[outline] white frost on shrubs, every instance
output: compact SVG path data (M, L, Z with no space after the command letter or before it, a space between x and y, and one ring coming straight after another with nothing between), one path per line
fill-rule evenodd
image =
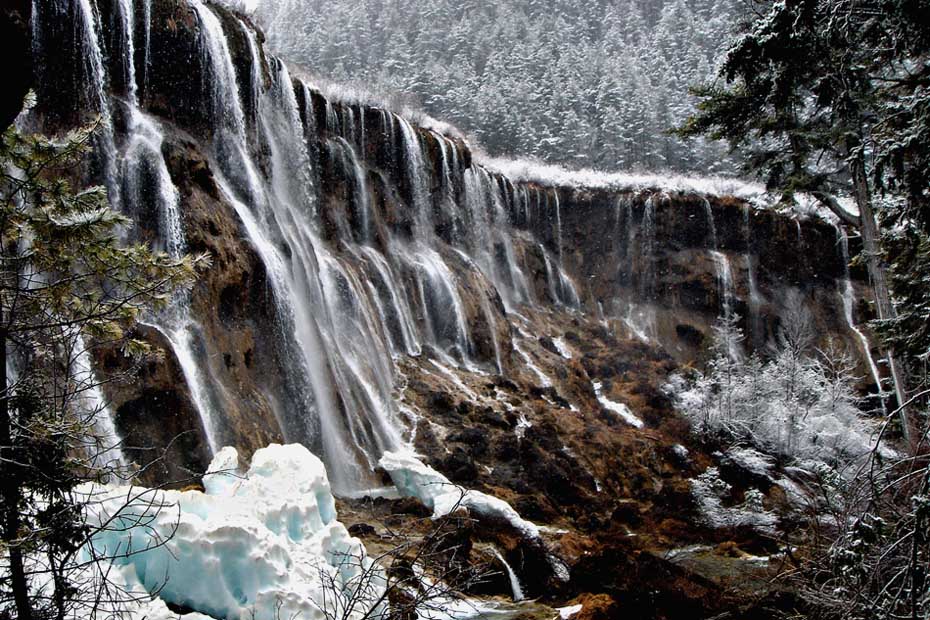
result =
M716 467L711 467L691 481L692 493L702 518L707 526L714 528L750 527L765 532L774 532L778 518L772 513L764 510L762 506L762 493L752 488L745 493L745 500L743 505L728 507L723 502L730 497L732 492L731 486L720 478L719 471Z
M754 356L736 360L728 353L731 339L742 340L741 332L719 327L714 354L703 372L693 371L688 376L674 375L665 387L680 411L690 420L696 433L713 435L725 441L750 445L756 450L797 462L820 463L838 469L866 454L875 446L875 428L860 412L853 385L855 364L846 352L829 349L815 351L800 338L783 336L781 345L767 361Z
M756 476L766 478L770 477L774 466L774 460L769 456L751 448L733 447L728 449L725 456L734 463L740 467Z

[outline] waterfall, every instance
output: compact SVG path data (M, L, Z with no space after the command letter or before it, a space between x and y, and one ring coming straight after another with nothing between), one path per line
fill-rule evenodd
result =
M656 245L655 195L650 195L646 200L643 207L643 215L638 234L634 238L632 225L630 229L628 243L630 255L630 276L636 273L636 255L633 251L633 240L638 237L638 256L640 264L638 290L642 305L637 305L630 300L624 322L636 336L645 342L649 341L655 336L656 330L655 302L657 277L655 243ZM632 223L632 206L628 211L628 221Z
M90 0L75 0L78 17L77 21L83 34L82 51L88 77L87 83L91 90L90 94L100 117L100 125L95 135L95 141L102 160L102 165L105 182L110 195L110 202L115 209L119 209L119 200L117 188L117 154L109 100L106 90L107 86L107 78L98 33L98 18Z
M418 134L409 122L402 118L397 118L401 128L405 157L405 164L411 196L412 208L415 215L415 236L425 235L431 237L434 233L432 226L431 207L429 203L428 181L425 176L426 172L421 146Z
M190 5L197 46L191 60L206 110L210 134L202 146L224 210L228 207L259 264L255 284L267 283L271 321L256 328L276 367L262 370L275 379L260 386L284 440L304 442L326 461L335 490L345 493L377 486L373 468L382 452L400 448L409 432L396 398L401 366L408 356L422 356L420 364L487 372L493 363L499 373L509 366L509 324L526 305L581 310L580 290L566 266L576 267L572 250L574 214L565 211L560 190L511 181L462 156L460 141L423 128L387 110L330 100L290 74L286 66L264 50L252 27L207 0L183 0ZM152 0L116 0L108 5L122 38L115 47L126 61L106 64L97 41L99 21L92 0L54 0L76 6L76 30L86 79L86 108L101 112L109 128L110 107L120 112L120 151L101 151L117 166L103 175L129 212L151 214L157 246L178 258L187 250L181 197L163 152L176 152L171 118L158 121L147 112L150 55L160 51L152 32ZM163 334L173 350L212 452L237 433L223 414L241 395L214 359L211 318L196 314L204 299L180 294L163 314L143 319ZM623 265L630 260L629 279L643 303L626 308L626 322L644 339L655 333L657 285L656 194L645 201L640 227L634 226L633 200L618 203L614 221ZM732 308L732 272L727 257L716 251L717 235L709 202L705 201L725 310ZM517 358L543 387L553 382L535 363L526 332L514 345ZM126 81L125 99L110 99L106 67ZM317 191L334 168L339 191L321 198ZM545 293L531 287L529 268L546 271ZM201 127L179 126L177 135L200 134ZM608 306L620 318L623 310ZM627 226L624 243L621 218Z
M422 350L417 329L407 300L409 295L402 287L387 260L379 252L368 246L359 249L373 270L373 274L377 276L377 281L370 280L380 299L382 308L391 308L391 313L384 312L389 324L395 325L394 329L389 331L399 333L405 352L412 356L419 356ZM399 344L394 349L401 350Z
M456 284L456 278L436 250L427 246L419 245L413 248L397 248L406 262L414 271L416 279L422 311L431 343L439 347L456 347L463 361L473 352L464 309Z
M643 266L641 279L642 297L649 302L653 301L656 286L655 247L656 237L654 196L649 196L644 205L644 212L641 227L640 252L643 262Z
M138 102L137 91L135 63L134 24L134 14L131 0L118 0L116 7L119 15L123 37L120 53L125 64L125 79L127 90L127 98L131 106L135 106Z
M504 204L505 200L501 189L484 169L472 167L463 174L463 197L470 238L466 243L481 270L488 276L500 294L508 312L520 304L531 302L529 287L525 277L517 262L512 240L512 231Z
M240 28L244 35L248 43L250 59L249 88L250 103L249 106L252 116L252 123L257 125L257 118L259 111L259 101L262 88L261 62L257 43L248 28L243 23L239 22Z
M352 180L352 195L350 202L353 223L352 230L356 231L357 241L362 244L370 243L374 240L373 219L365 174L366 174L350 143L345 138L339 137L327 142L335 145L344 171ZM350 238L353 234L348 230L343 230L343 238Z
M743 216L744 234L746 249L744 257L746 265L749 290L749 307L750 319L749 323L754 346L757 350L762 346L765 336L760 314L760 308L763 301L757 285L755 264L753 263L751 226L750 221L751 207L747 202L744 206Z
M144 41L143 48L142 87L143 97L147 92L150 62L151 48L151 22L152 0L143 0L142 2L143 24L144 22L143 31Z
M167 253L174 258L179 258L187 251L180 214L180 196L172 181L161 151L164 137L158 124L135 106L131 104L128 130L130 134L124 156L122 178L126 205L137 209L148 200L155 200L154 209L158 214L159 236ZM177 294L166 311L149 321L169 342L188 386L194 406L198 414L211 454L215 453L221 447L218 436L217 418L222 408L222 399L211 392L212 382L208 381L196 351L201 329L190 313L190 294L183 292ZM145 182L154 176L154 191Z
M503 367L500 348L497 335L497 322L495 318L488 299L484 293L479 295L483 311L486 319L491 341L495 356L495 364L498 374L503 374Z
M706 197L702 199L708 223L711 239L711 245L715 251L718 247L718 240L716 227L714 219L712 207L708 199Z
M430 132L439 144L441 176L441 187L442 191L441 202L441 207L451 226L450 237L453 241L460 241L460 235L458 223L458 210L455 198L455 189L453 183L453 155L455 148L445 137L435 132ZM447 155L447 148L451 152Z
M722 307L725 318L730 318L733 308L733 301L734 297L732 271L730 261L727 255L716 250L712 250L711 255L714 262L718 280L718 288L722 302Z
M849 271L849 259L848 236L841 226L837 225L836 229L838 242L844 267L844 276L842 289L840 293L847 325L855 335L860 344L878 393L883 411L887 412L886 394L884 390L879 370L871 352L871 347L867 337L856 324L854 314L855 295Z
M92 0L55 0L51 2L33 0L31 22L33 53L35 59L43 59L45 53L57 54L58 50L47 49L45 38L46 17L48 13L63 12L74 17L71 33L76 56L81 62L78 96L84 98L87 109L99 115L99 124L93 138L103 178L112 208L118 211L121 206L117 150L112 121L105 62L100 41L100 21ZM120 448L121 440L117 431L112 411L95 376L90 357L82 335L78 334L76 346L78 351L73 363L76 380L86 388L82 396L82 406L93 415L93 422L104 444L100 458L105 462L125 465L126 461ZM131 57L133 48L131 23L131 8L121 0L118 6L124 39L123 46L130 56L127 66L130 102L135 102L135 73Z
M560 270L563 263L562 234L561 209L561 203L558 189L554 189L555 201L556 234L556 248Z
M728 257L718 250L718 238L711 205L707 198L703 198L703 203L710 231L712 248L710 253L714 263L717 276L717 285L722 305L723 314L726 319L730 319L732 315L734 292L731 264ZM735 352L731 351L731 355Z
M244 129L244 119L234 67L220 22L207 6L192 0L201 22L205 65L210 68L210 89L218 128L214 141L218 183L239 216L248 236L266 266L284 333L290 335L288 380L298 391L303 412L293 412L284 424L283 433L310 443L321 440L325 461L341 465L332 469L333 486L342 491L372 484L370 463L365 458L376 458L378 450L395 449L401 442L393 420L394 409L384 375L383 335L371 331L371 307L360 305L358 286L353 286L350 298L341 298L331 285L333 278L355 284L327 255L316 252L322 245L316 237L314 222L306 220L307 213L312 213L309 177L310 164L304 141L294 139L304 135L290 78L283 64L277 63L271 92L261 95L259 120L270 152L271 172L267 187L262 182L250 157ZM378 360L367 368L360 360ZM347 320L337 330L333 320ZM355 314L340 315L348 307ZM373 351L367 343L380 342ZM296 426L289 421L296 416Z
M124 201L128 209L137 210L150 201L154 201L154 208L159 214L159 236L164 245L164 249L171 257L178 258L184 253L184 238L179 210L180 198L169 172L161 150L165 138L157 122L134 105L129 108L128 136L123 156L123 164L120 172Z
M158 213L159 237L167 254L174 258L180 258L186 250L180 212L180 196L172 180L162 153L164 136L158 123L143 112L139 106L136 80L134 35L134 15L131 0L120 0L117 6L124 40L122 45L126 71L128 113L127 137L120 174L125 206L136 211L152 200L152 210ZM148 320L169 342L181 369L199 417L211 454L220 448L216 421L222 400L208 387L217 384L208 380L196 352L201 329L191 315L189 294L181 293L173 299L168 309L159 316ZM147 75L150 40L150 2L146 2L143 7L145 42L145 72Z
M90 355L83 336L76 334L73 344L73 351L71 379L77 392L78 405L90 418L91 425L94 427L93 446L86 446L92 460L92 467L121 469L126 467L127 462L122 451L122 439L116 429L112 410L101 389L101 384L92 367Z
M47 14L71 14L74 18L72 31L75 57L80 59L80 91L75 94L79 97L78 108L99 115L99 124L94 135L95 150L104 183L109 192L111 205L119 211L118 178L118 159L108 91L108 81L105 62L100 41L99 17L91 0L32 0L32 34L33 56L41 62L56 63L60 50L46 49L45 30ZM42 81L40 77L39 82L41 89Z
M516 574L510 565L495 547L493 551L495 558L502 563L504 567L511 585L512 595L513 601L518 602L523 601L525 598L520 582ZM524 417L521 421L525 421Z

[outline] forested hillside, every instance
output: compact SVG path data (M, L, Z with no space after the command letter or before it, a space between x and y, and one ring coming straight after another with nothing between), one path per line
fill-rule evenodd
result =
M534 156L552 163L608 169L667 169L722 173L732 168L724 146L697 140L685 141L664 133L694 112L694 99L686 94L689 86L709 79L742 5L734 0L506 0L491 3L472 0L283 0L262 3L256 16L267 32L272 48L318 77L381 92L411 94L417 106L466 130L492 155Z

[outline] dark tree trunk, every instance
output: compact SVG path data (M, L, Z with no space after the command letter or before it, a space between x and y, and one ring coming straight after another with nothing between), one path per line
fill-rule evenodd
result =
M855 198L859 211L859 228L863 245L863 253L873 290L878 318L884 320L894 318L895 312L888 289L880 244L880 236L873 208L864 159L861 153L853 158L851 169ZM903 405L907 401L905 381L898 362L892 349L886 348L886 354L898 404L901 408L900 412L902 429L905 441L909 443L912 435L909 419Z
M31 620L32 612L23 560L22 551L16 542L19 537L20 524L19 510L22 497L17 475L12 470L16 459L12 445L12 430L7 379L7 340L5 332L0 332L0 457L0 493L4 512L2 522L3 539L6 545L9 561L11 585L17 612L18 620Z

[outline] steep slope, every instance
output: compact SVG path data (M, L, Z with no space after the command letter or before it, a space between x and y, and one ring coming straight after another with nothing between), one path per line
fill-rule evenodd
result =
M732 539L763 548L751 527L716 528L702 521L689 482L718 458L694 443L662 388L677 365L697 361L718 315L739 313L754 347L762 349L781 322L788 290L796 288L816 319L818 332L860 346L847 324L843 298L847 278L837 230L822 220L792 218L730 196L701 195L656 187L596 188L513 180L476 160L465 141L425 118L419 123L372 103L337 100L294 75L262 47L262 36L244 17L202 0L101 1L54 0L32 15L39 105L20 123L51 132L97 114L103 117L93 169L75 173L107 185L114 203L137 222L130 234L174 253L209 251L215 263L200 283L163 315L148 317L139 333L167 350L166 359L136 370L131 382L107 386L114 420L130 459L144 465L157 452L128 445L170 449L147 482L177 480L203 470L219 446L235 445L245 457L271 441L301 442L323 458L336 493L364 520L374 513L355 499L388 482L376 465L384 452L413 447L452 481L502 497L526 518L551 526L542 548L493 523L474 535L500 547L532 597L602 593L632 609L658 609L660 617L709 613L726 599L720 587L665 560L654 550ZM739 503L743 489L763 485L768 509L784 503L784 491L770 480L751 480L736 466L731 477ZM96 361L100 373L123 367L120 352L100 349ZM548 555L559 556L571 571L567 582ZM659 604L648 593L653 587L669 595Z

